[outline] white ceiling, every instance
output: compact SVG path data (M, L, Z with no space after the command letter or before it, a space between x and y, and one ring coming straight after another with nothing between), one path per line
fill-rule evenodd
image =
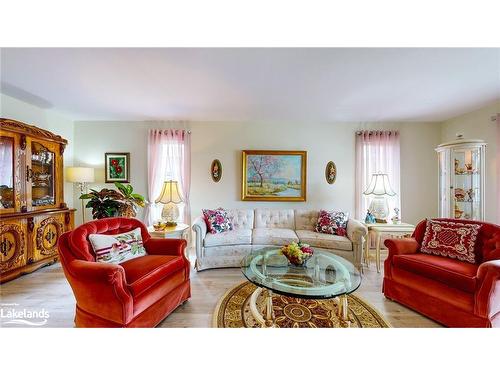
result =
M1 49L1 74L2 92L46 108L51 108L65 113L75 120L155 120L179 118L190 120L237 121L440 121L479 108L500 98L500 49L442 49L341 49L337 48L315 49L300 48L294 49L199 49L159 48L155 49L113 48L92 49L44 48Z

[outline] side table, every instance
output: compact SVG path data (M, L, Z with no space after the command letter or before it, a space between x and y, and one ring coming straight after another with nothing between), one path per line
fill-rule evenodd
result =
M186 224L182 223L178 223L177 226L164 229L166 230L156 231L153 226L148 227L148 231L152 238L165 238L182 239L186 239L187 235L187 229L190 227Z
M402 238L412 234L415 228L415 226L411 224L403 223L395 224L389 223L385 224L381 223L376 223L372 224L365 224L368 229L368 232L365 239L365 247L364 256L366 265L369 266L370 232L374 233L376 237L376 262L377 272L380 273L381 269L381 256L380 252L381 238L383 234L388 234L394 237Z

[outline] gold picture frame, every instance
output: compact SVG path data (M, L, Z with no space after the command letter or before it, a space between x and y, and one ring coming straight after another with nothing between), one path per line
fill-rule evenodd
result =
M307 187L307 151L257 150L242 150L242 192L241 196L243 201L306 201Z

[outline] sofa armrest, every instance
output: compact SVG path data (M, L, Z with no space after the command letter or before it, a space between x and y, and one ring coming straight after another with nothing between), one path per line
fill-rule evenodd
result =
M363 239L367 235L368 231L367 227L360 221L353 219L349 219L347 224L347 228L346 229L348 238L354 243L362 243Z
M368 231L366 226L361 222L357 220L353 219L349 219L347 225L346 232L347 230L347 236L352 243L353 249L353 257L354 265L359 268L363 267L362 266L363 252L363 243Z
M155 238L151 238L144 243L144 247L149 255L164 255L181 256L185 256L185 249L187 246L186 240L182 239L175 239Z
M477 272L478 286L475 296L475 305L474 310L475 314L485 318L491 318L495 315L500 312L500 260L494 260L485 262L480 265Z
M207 230L207 226L205 221L203 217L201 216L195 219L193 223L192 228L195 233L195 241L196 257L199 258L203 257L203 243L205 236L206 238Z
M395 255L412 254L417 252L420 246L420 245L413 237L409 238L395 239L391 238L384 240L384 244L387 248L389 253L388 255L388 259Z
M115 322L119 324L125 324L133 317L133 298L127 286L124 269L119 265L78 260L72 260L68 266L69 278L71 278L71 285L75 295L78 307L87 312Z

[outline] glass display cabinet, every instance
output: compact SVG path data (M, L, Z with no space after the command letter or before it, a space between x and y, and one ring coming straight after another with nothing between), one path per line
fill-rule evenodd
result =
M481 140L469 140L460 138L455 141L441 144L435 149L438 153L439 169L439 217L475 220L484 220L485 195L484 191L485 187L485 157L486 143Z
M67 141L61 137L46 130L14 120L0 118L0 282L7 281L51 263L57 260L57 246L59 235L73 227L74 210L68 208L64 202L63 155Z

